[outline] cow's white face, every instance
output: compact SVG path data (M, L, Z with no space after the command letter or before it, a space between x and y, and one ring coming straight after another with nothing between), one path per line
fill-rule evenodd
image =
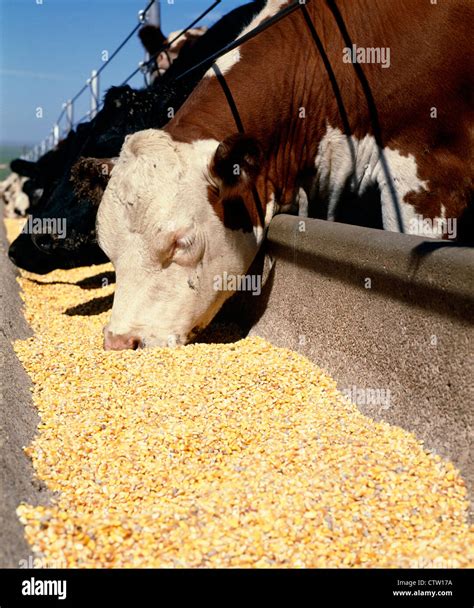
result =
M219 143L213 139L191 143L174 142L166 132L155 130L147 130L128 136L113 170L99 209L97 226L99 243L113 263L116 271L116 288L110 324L105 328L105 344L107 348L135 348L139 346L171 346L187 343L194 331L206 326L232 292L215 290L216 278L225 274L244 275L260 247L254 231L232 230L227 228L214 210L209 199L209 188L216 187L216 179L209 170Z

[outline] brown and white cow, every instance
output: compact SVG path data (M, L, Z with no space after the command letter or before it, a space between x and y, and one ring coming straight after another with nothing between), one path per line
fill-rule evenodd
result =
M140 38L147 52L151 55L155 55L162 47L167 47L157 55L156 60L157 72L152 73L152 81L159 75L163 75L177 58L181 52L187 52L191 50L197 40L207 32L208 28L204 26L190 29L180 36L181 30L171 32L166 38L159 27L151 25L145 25L139 32Z
M362 196L366 190L376 188L380 194L384 229L420 234L418 216L430 220L420 231L426 236L444 236L443 218L461 219L472 198L473 123L472 108L471 32L474 10L471 0L450 0L433 4L426 0L308 0L306 6L314 30L313 34L301 8L217 61L240 115L246 135L238 135L226 95L212 69L165 129L141 131L128 137L112 173L98 212L98 240L116 267L117 285L110 324L105 331L105 347L114 349L186 343L194 330L206 326L232 292L216 289L216 277L245 274L256 254L272 216L296 203L311 208L324 207L327 218L334 220L339 203L348 192ZM281 0L270 0L245 33L290 3ZM260 199L264 214L257 211Z
M157 60L157 66L160 74L163 74L172 64L181 52L190 50L198 39L205 34L208 28L204 26L202 27L192 28L178 38L180 31L176 31L169 34L168 38L166 39L165 44L169 44L169 47L158 55Z

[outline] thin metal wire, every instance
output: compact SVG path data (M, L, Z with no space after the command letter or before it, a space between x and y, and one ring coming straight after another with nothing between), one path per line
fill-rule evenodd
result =
M97 71L98 76L108 65L128 42L140 28L144 24L141 22L139 22L117 48L103 64ZM157 0L151 0L147 6L144 10L145 15L151 7Z

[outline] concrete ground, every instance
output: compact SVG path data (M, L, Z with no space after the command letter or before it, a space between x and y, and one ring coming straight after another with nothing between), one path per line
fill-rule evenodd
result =
M15 268L8 259L4 223L0 220L0 568L18 568L20 560L29 558L31 551L23 536L23 528L16 515L16 508L22 501L42 504L49 498L41 483L34 476L34 472L29 460L23 452L22 446L27 446L34 436L39 419L31 400L29 379L12 349L12 340L26 338L32 334L21 312L21 302Z

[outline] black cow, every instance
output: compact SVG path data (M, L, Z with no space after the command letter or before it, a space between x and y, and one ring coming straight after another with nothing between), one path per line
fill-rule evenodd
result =
M9 257L17 266L42 275L56 268L68 268L104 262L107 258L97 245L95 234L95 222L97 202L90 193L79 187L77 193L71 181L73 173L80 178L80 169L72 171L74 164L82 157L110 158L118 155L126 135L143 129L163 127L184 102L211 65L210 61L176 82L176 77L207 58L237 37L242 30L265 5L265 0L255 0L232 11L219 20L192 46L192 52L182 52L164 76L156 80L151 88L143 90L134 90L127 86L111 88L106 94L103 108L91 122L84 125L81 131L71 135L60 179L45 186L45 191L33 218L66 220L66 239L53 232L38 234L22 234L10 245Z
M78 126L77 131L71 131L66 138L60 141L54 150L49 151L42 156L35 162L26 160L19 158L11 161L10 166L12 171L24 177L30 178L24 184L23 190L28 196L30 200L30 212L36 208L43 193L46 191L47 195L50 193L52 187L62 176L69 160L73 159L74 151L80 143L87 135L89 127L88 124L82 124Z

